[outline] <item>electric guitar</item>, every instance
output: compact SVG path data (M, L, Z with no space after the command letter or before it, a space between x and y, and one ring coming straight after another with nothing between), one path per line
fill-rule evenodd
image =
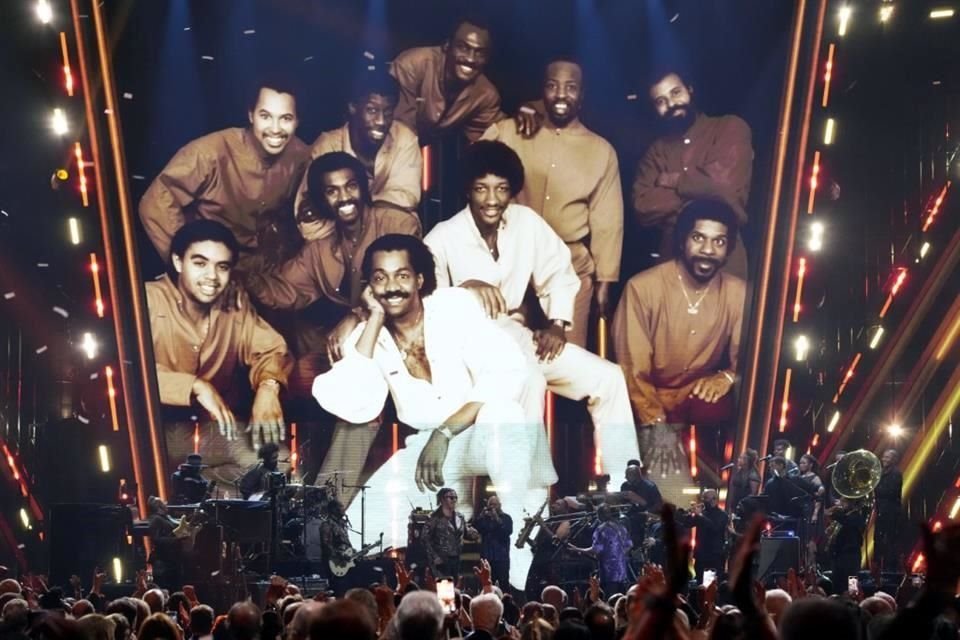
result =
M364 546L358 551L330 558L328 563L331 573L336 577L344 577L355 565L355 561L363 557L372 549L381 543L377 541L368 544Z

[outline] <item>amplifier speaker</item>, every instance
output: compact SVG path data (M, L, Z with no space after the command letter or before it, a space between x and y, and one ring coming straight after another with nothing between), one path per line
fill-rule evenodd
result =
M790 568L799 571L800 557L800 543L798 537L763 537L760 541L760 550L756 575L763 584L772 575L785 575Z
M67 585L72 574L87 580L96 566L112 575L113 559L118 558L128 578L132 573L133 546L127 543L127 533L132 530L132 513L128 508L112 504L81 503L52 505L49 520L49 572L52 585Z

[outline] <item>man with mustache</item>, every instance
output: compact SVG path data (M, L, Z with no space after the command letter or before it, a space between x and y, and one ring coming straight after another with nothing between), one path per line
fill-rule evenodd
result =
M731 115L712 117L698 111L694 97L694 89L675 68L662 68L649 75L648 94L663 130L663 135L654 141L639 164L633 187L633 203L637 221L643 228L655 228L661 230L660 261L669 261L674 255L672 251L673 229L680 211L693 200L711 199L722 202L735 213L738 227L747 223L746 206L750 188L753 157L750 128L741 118ZM726 271L744 279L747 275L747 259L743 242L731 243L731 251Z
M189 417L199 406L212 416L211 428L201 427L199 451L208 466L204 473L208 478L231 484L245 468L257 462L256 447L261 443L283 441L285 428L279 397L293 363L283 338L259 316L248 300L239 305L221 303L239 254L239 245L229 229L214 220L197 220L179 228L170 241L171 273L145 285L161 403L175 419L165 423L166 449L171 468L194 451L194 422ZM239 437L240 424L234 410L252 388L254 396L246 437ZM239 368L248 369L249 388L238 388L235 382Z
M511 201L524 187L524 169L518 155L504 143L482 140L466 149L462 171L468 206L448 220L438 223L425 239L436 259L438 285L466 288L478 297L490 317L495 319L514 337L527 359L531 371L539 371L550 391L577 401L586 399L594 426L594 440L605 474L615 473L625 467L628 460L640 457L624 376L619 367L567 341L566 333L573 320L574 299L581 284L572 266L569 248L543 218L531 209ZM530 394L525 408L530 421L543 414L544 394ZM523 306L528 287L532 287L535 302L547 319L542 325L533 321L538 309Z
M399 95L399 88L395 79L387 73L363 71L355 80L348 108L348 121L342 127L322 133L311 146L311 155L314 159L326 153L341 151L357 157L364 166L373 202L376 206L391 207L410 212L416 211L421 199L422 158L416 133L394 117ZM298 215L302 236L309 241L315 239L330 231L332 226L326 220L302 220L306 216ZM303 208L303 193L307 186L304 178L298 197L296 210L300 213Z
M282 234L287 224L292 231L292 206L297 187L309 160L308 148L295 134L298 122L295 98L292 91L281 83L272 80L259 83L248 107L249 126L245 128L230 128L212 133L192 141L179 150L150 185L140 201L139 213L146 232L161 258L168 260L171 237L187 222L194 219L218 220L236 236L243 254L259 249L271 253L274 261L280 261L289 249Z
M541 419L526 419L521 404L526 393L542 394L542 380L532 375L514 341L489 319L470 293L456 288L438 289L433 256L423 242L410 235L390 234L373 241L365 253L362 272L369 283L361 297L369 315L344 342L344 357L328 372L315 378L312 394L325 409L355 424L371 420L379 414L389 392L401 421L417 431L367 482L366 515L367 540L384 533L386 545L401 546L406 539L407 505L444 486L460 495L471 493L473 477L487 474L500 490L504 511L516 519L534 511L545 501L549 485L556 481ZM522 589L532 557L528 550L511 548L510 583ZM361 522L362 505L356 499L347 511L351 522ZM469 500L464 514L469 517Z
M574 309L573 326L568 333L568 340L581 347L586 347L591 301L595 298L600 315L607 315L610 284L618 280L623 236L623 203L617 157L613 148L607 141L584 126L579 119L583 97L582 67L569 58L557 58L546 66L542 97L546 112L546 124L532 137L523 137L511 121L504 120L489 128L482 138L502 141L516 151L523 163L525 174L524 186L516 200L541 214L570 250L573 264L580 281Z
M306 176L307 187L303 207L309 209L313 218L331 223L334 232L306 244L300 254L277 269L245 273L246 288L261 304L274 309L307 310L308 327L298 327L298 360L290 382L291 394L308 398L313 380L341 356L341 344L359 321L350 311L361 304L362 282L362 260L367 247L378 238L391 233L420 236L420 223L416 215L394 208L383 208L372 203L365 167L359 159L343 151L322 154L311 163ZM345 485L357 485L368 452L377 431L368 425L339 423L334 428L333 441L321 468L320 473L342 471ZM352 491L345 494L347 503Z
M638 422L643 425L683 425L724 426L731 420L734 411L732 390L736 376L745 290L745 281L722 270L736 242L738 217L731 207L719 201L695 200L679 214L674 232L674 259L637 274L627 282L613 320L613 339L617 357L627 378L631 399Z
M396 109L396 118L414 130L422 141L428 141L445 132L460 129L471 142L477 140L489 126L505 117L501 109L499 92L483 73L491 55L491 36L489 26L475 15L457 21L444 45L436 47L418 47L401 52L392 62L391 73L400 84L400 99Z

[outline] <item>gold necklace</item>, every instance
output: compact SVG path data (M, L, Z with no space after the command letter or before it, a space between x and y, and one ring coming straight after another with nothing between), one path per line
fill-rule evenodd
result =
M410 348L416 344L417 338L423 335L423 325L421 321L423 317L423 309L422 305L417 317L416 323L418 331L414 338L409 341L403 340L392 330L388 330L393 338L403 360L406 360L410 354Z
M687 304L687 314L696 315L699 313L699 308L709 290L709 282L700 297L694 302L692 302L684 287L683 280L678 267L677 268L677 275L681 290Z

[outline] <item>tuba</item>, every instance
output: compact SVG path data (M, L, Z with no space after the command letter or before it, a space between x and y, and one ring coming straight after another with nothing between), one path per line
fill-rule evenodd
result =
M852 500L860 500L872 494L880 482L882 471L881 461L870 451L861 449L846 454L840 460L834 469L832 481L833 488L839 495ZM825 547L827 551L831 552L841 527L839 522L832 520L825 531ZM858 505L852 509L858 509L863 507Z
M860 448L843 456L835 467L832 478L832 486L838 494L849 499L857 500L867 497L875 490L881 479L882 467L880 460L871 452Z

